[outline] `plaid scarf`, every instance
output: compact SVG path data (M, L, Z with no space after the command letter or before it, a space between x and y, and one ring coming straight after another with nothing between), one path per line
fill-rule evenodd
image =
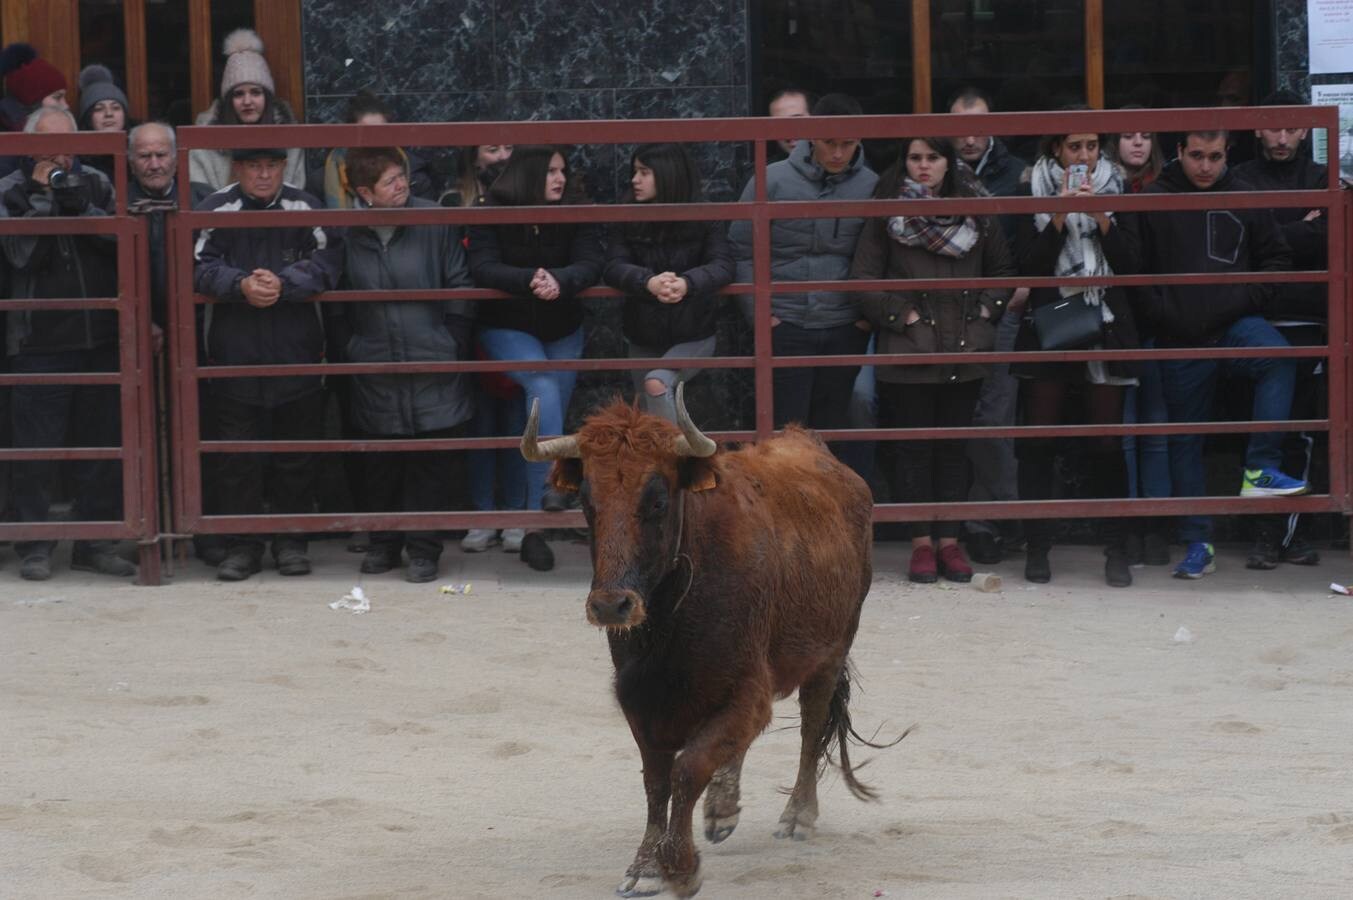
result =
M978 242L980 231L976 218L970 216L895 216L889 218L887 229L890 236L902 245L922 248L939 255L961 258L967 255ZM898 199L921 199L935 196L927 186L908 178L904 182Z
M1060 276L1111 276L1113 272L1103 256L1098 226L1093 216L1083 213L1068 213L1064 226L1066 237L1053 274ZM1031 188L1033 196L1054 197L1061 194L1065 171L1054 158L1043 156L1034 164L1031 174ZM1124 185L1123 175L1116 165L1102 158L1090 175L1095 194L1122 194ZM1110 323L1115 320L1107 304L1101 304L1105 288L1097 287L1064 286L1058 289L1062 297L1081 295L1087 305L1100 306L1104 323ZM1052 214L1036 212L1034 219L1036 228L1041 232L1051 224Z

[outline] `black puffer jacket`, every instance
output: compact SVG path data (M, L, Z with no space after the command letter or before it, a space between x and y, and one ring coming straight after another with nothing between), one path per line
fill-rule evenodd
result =
M676 230L671 238L655 240L656 229L619 224L611 228L603 279L607 285L627 293L623 320L625 338L639 346L665 350L677 344L703 339L715 334L718 308L717 291L734 280L736 266L723 223L692 223L690 227ZM648 291L647 283L653 276L666 271L674 272L689 282L686 296L679 303L662 303Z
M1122 216L1122 226L1133 233L1141 252L1141 271L1147 273L1211 273L1284 270L1291 268L1292 254L1271 212L1266 209L1156 211ZM1209 284L1201 285L1158 285L1137 290L1134 299L1139 328L1155 336L1161 346L1203 346L1215 344L1234 322L1248 315L1261 315L1274 293L1272 284ZM1197 193L1177 160L1170 163L1144 193ZM1230 169L1207 192L1211 193L1244 190L1246 186Z
M524 331L547 343L561 339L576 331L582 325L582 305L576 294L597 283L604 260L600 227L590 224L551 224L547 225L496 225L472 227L469 231L469 254L470 272L476 286L500 290L513 295L511 299L494 299L481 302L476 318L480 328L503 328ZM537 268L546 268L560 284L560 296L552 301L540 300L531 293L529 286Z
M36 298L114 297L118 292L115 239L110 236L84 235L14 235L0 238L6 262L12 270L12 297L25 299ZM112 310L78 309L74 310L30 310L11 312L6 319L7 354L63 352L117 344L118 334L117 313ZM49 188L31 179L32 160L21 160L21 167L0 181L5 215L12 218L39 218L62 215ZM96 170L77 165L71 168L85 178L81 187L71 189L82 205L80 217L108 216L114 209L113 189L105 176Z

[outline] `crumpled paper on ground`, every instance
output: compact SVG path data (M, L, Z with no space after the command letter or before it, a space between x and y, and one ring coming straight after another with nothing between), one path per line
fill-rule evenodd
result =
M369 599L360 586L354 586L349 593L345 594L341 599L330 603L329 607L334 610L348 609L355 614L363 614L369 612L371 608Z

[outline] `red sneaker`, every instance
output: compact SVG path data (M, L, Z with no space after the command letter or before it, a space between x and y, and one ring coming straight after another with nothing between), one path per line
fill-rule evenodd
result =
M970 582L974 573L960 545L954 544L941 547L939 553L939 569L946 579L955 582L966 583Z
M914 548L909 564L908 577L911 582L920 583L935 583L938 579L937 565L933 546L925 545Z

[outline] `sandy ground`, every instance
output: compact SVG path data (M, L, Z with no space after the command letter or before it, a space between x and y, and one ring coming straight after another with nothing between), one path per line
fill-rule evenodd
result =
M609 897L630 859L644 820L638 756L610 694L604 638L583 620L582 601L589 573L584 547L557 544L561 567L540 576L504 554L446 554L443 581L473 581L470 596L450 596L385 575L364 580L374 608L362 616L328 608L354 582L357 559L333 541L316 546L317 574L284 580L271 571L237 587L218 583L195 561L168 588L140 588L66 572L41 587L19 582L10 550L0 572L0 896L7 898L598 898ZM1089 548L1058 549L1054 584L1032 590L1007 562L1005 592L913 587L901 581L902 547L888 543L876 549L877 576L854 649L861 682L853 706L858 727L890 734L916 721L920 731L874 759L861 775L883 792L879 804L854 801L833 773L824 782L818 837L804 844L771 838L798 753L791 700L777 705L778 723L754 745L745 767L742 823L727 843L702 846L706 897L843 898L1153 897L1347 897L1353 880L1353 599L1328 594L1329 580L1353 580L1353 565L1335 552L1319 568L1247 573L1237 550L1222 553L1222 573L1195 584L1170 580L1167 569L1137 570L1137 588L1112 592L1099 582L1100 556ZM1182 624L1194 641L1172 640Z

